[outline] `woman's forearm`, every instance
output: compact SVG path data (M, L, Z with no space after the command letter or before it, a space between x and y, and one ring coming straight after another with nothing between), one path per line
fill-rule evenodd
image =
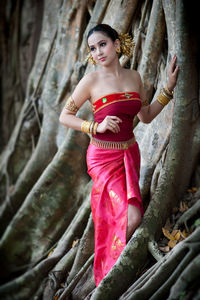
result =
M60 123L65 126L68 127L72 128L73 129L81 131L81 125L84 120L79 118L75 115L73 114L69 114L64 112L62 113L61 114L59 118Z
M144 123L149 123L161 112L164 107L161 103L156 100L157 101L155 101L149 105L142 108L142 113L139 113L138 116L140 120Z

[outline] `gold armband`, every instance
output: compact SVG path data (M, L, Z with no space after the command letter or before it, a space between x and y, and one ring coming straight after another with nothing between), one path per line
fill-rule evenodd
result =
M65 106L65 109L70 110L68 111L75 112L76 113L79 109L76 105L74 101L71 96L67 99Z

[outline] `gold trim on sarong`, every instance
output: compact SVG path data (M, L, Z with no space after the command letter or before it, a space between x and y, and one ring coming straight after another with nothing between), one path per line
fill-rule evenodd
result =
M118 150L123 150L127 149L136 142L136 141L135 137L134 137L127 141L121 141L117 142L109 141L105 141L99 140L93 137L91 137L90 143L94 145L99 148L105 149Z

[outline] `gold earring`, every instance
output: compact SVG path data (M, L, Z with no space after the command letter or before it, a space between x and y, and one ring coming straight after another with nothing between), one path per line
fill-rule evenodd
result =
M120 54L121 52L120 48L117 48L116 51L117 54Z
M91 52L88 56L88 59L87 60L94 65L96 65L96 63L91 54Z

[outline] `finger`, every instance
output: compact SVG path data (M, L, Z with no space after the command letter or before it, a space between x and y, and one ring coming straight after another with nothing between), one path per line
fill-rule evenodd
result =
M110 119L115 120L119 122L123 122L122 121L119 117L115 116L110 116L109 115Z
M174 55L171 61L170 66L170 70L172 73L175 67L176 61L177 58L176 55Z
M120 130L119 126L116 124L109 124L109 125L115 132L119 132Z
M120 128L117 122L112 120L113 121L110 120L109 124L112 128L116 129L117 132L121 131L120 130Z
M175 70L173 72L170 76L171 80L174 81L175 79L175 82L178 76L179 68L179 66L176 66Z
M175 62L177 58L175 54L172 59L172 63L174 63Z
M175 68L176 67L175 62L172 62L170 66L169 71L171 73L173 73Z
M113 128L117 128L118 131L120 131L120 128L117 122L117 121L110 120L110 123L108 124L111 124Z
M177 65L174 71L175 74L178 74L179 68L179 66Z
M111 126L112 125L108 125L107 129L114 133L118 133L117 132L116 128Z

